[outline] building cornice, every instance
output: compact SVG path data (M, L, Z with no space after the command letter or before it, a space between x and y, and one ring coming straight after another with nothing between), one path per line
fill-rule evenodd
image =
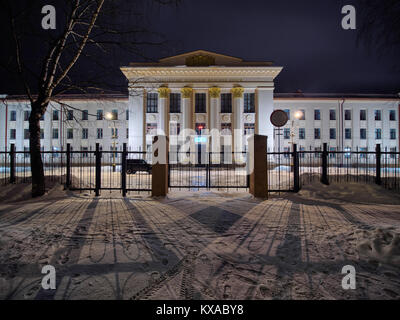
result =
M282 67L122 67L121 70L129 80L148 78L162 78L166 77L169 78L173 77L180 78L206 78L237 77L244 78L242 77L251 78L267 78L273 81L283 69Z

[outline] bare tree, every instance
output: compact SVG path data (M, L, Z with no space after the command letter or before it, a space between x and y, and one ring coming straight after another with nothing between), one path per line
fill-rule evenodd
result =
M31 169L32 173L32 196L36 197L45 194L45 182L43 165L40 152L40 119L45 113L50 101L60 94L73 91L78 92L93 92L93 90L104 90L105 84L98 80L99 76L93 73L93 69L102 70L103 76L107 69L107 56L111 55L116 49L123 49L132 54L144 56L140 48L146 45L158 45L163 42L154 39L151 33L139 24L143 21L144 12L149 1L105 0L72 0L56 1L57 17L57 30L44 31L39 28L41 24L41 16L33 13L40 13L42 6L47 4L41 1L30 1L1 0L3 15L7 16L9 24L9 43L13 45L14 55L5 63L5 67L12 73L16 73L31 104L31 112L29 120ZM83 59L92 67L84 78L81 69L77 67L78 62ZM152 0L161 5L177 4L180 0ZM112 84L107 88L113 90ZM88 71L87 67L82 70Z

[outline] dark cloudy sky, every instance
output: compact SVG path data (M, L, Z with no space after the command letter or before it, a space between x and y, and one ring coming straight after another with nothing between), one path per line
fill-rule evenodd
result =
M239 57L247 60L272 61L277 65L285 68L276 81L276 92L293 92L297 91L321 93L400 93L400 52L395 50L389 52L372 49L368 51L363 43L357 43L357 31L346 31L341 28L341 8L347 4L355 4L358 13L359 9L357 2L336 0L281 0L277 1L263 0L183 0L179 6L167 7L150 6L147 10L148 28L163 34L168 43L164 46L144 50L146 56L155 59L198 49L202 49ZM108 60L113 67L112 82L125 84L125 80L117 67L140 59L136 56L116 53ZM16 79L1 71L0 93L17 93ZM3 49L3 58L8 49ZM29 50L39 50L39 48L29 48ZM359 16L358 25L362 22ZM75 71L87 72L83 69Z

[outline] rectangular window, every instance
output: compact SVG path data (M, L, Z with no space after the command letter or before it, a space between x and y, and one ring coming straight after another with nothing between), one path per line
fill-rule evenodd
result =
M147 105L146 112L149 113L157 113L158 111L158 94L156 93L148 93L147 96Z
M113 109L112 112L112 120L118 120L118 110L117 109Z
M52 139L58 139L58 128L53 128L52 133Z
M40 129L40 139L43 140L44 138L44 129Z
M44 114L40 117L40 121L44 121L45 119L45 114Z
M390 153L391 151L390 158L392 159L396 159L396 155L397 149L396 147L392 147L394 148L390 148Z
M129 139L129 128L126 128L126 139Z
M336 158L336 154L335 151L336 153L336 148L334 147L330 147L329 150L329 158Z
M232 94L230 93L225 93L221 94L221 113L232 113Z
M360 121L364 121L368 120L366 118L366 110L360 110Z
M170 135L179 135L180 133L180 123L174 122L170 122Z
M32 112L28 111L24 111L24 121L29 121L30 113Z
M381 140L382 138L382 130L380 129L375 129L375 139L377 140Z
M82 110L82 120L86 120L84 121L88 120L88 110Z
M52 116L53 121L58 121L59 119L59 111L57 110L53 110L53 118Z
M352 139L352 133L351 128L346 128L345 131L345 139L348 140Z
M146 134L149 135L153 135L157 134L157 123L147 123L146 126Z
M396 121L396 111L394 110L390 110L389 113L389 120L392 121Z
M16 129L10 129L10 138L11 140L15 140L16 138Z
M314 120L318 121L321 120L321 114L319 109L315 109L317 110L314 110Z
M286 109L284 111L287 115L289 121L291 116L290 113L290 109Z
M126 113L126 120L129 120L129 111L127 108Z
M306 120L306 116L305 111L306 110L302 109L299 111L301 112L301 116L300 116L299 120Z
M244 135L253 135L255 131L255 124L253 123L245 123L244 126Z
M232 133L231 128L232 130L231 123L221 123L221 135L231 135Z
M118 139L118 128L111 128L111 133L112 139Z
M180 113L181 111L181 94L177 93L171 93L170 96L170 113Z
M67 140L72 140L73 138L73 130L72 128L68 128L67 131Z
M103 120L103 110L99 109L100 110L97 110L96 116L97 120Z
M24 158L29 158L30 157L29 148L30 147L24 147Z
M362 140L366 140L367 136L367 132L365 128L361 128L363 129L360 129L360 139Z
M314 131L314 139L316 140L320 140L321 138L321 129L319 128L315 128Z
M10 111L10 121L16 121L16 111L12 110L14 111Z
M24 129L24 139L27 140L31 137L30 136L29 129Z
M244 96L244 113L255 113L255 94L253 93L245 93Z
M330 121L336 121L336 110L332 109L330 111Z
M330 138L331 140L335 140L336 138L336 128L330 128Z
M88 156L88 152L87 154L88 148L89 147L81 147L81 151L85 152L83 153L82 154L82 158L87 158Z
M396 140L397 138L396 129L390 129L390 139L392 140Z
M299 128L299 139L304 140L305 138L305 128Z
M98 139L103 139L103 128L97 128L97 132L96 137Z
M88 139L88 128L82 128L82 139Z
M204 93L196 93L195 96L195 113L206 113L206 94Z
M366 147L362 147L358 150L360 150L360 155L359 153L360 158L366 158L368 150Z
M73 111L74 110L67 110L67 120L70 121L74 120Z
M381 121L382 119L381 110L375 110L375 121Z
M290 139L290 129L288 128L284 128L284 133L283 131L284 139L286 140Z
M351 114L351 110L345 110L345 119L346 121L350 121L352 119Z

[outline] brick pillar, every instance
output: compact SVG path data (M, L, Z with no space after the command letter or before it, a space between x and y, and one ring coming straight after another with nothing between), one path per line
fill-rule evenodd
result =
M168 192L168 140L166 136L155 136L153 141L152 156L152 196L155 197L162 196L166 196Z
M250 181L249 190L251 194L255 197L260 198L268 198L268 191L267 168L267 137L260 135L252 135L248 140L248 173L250 176Z

